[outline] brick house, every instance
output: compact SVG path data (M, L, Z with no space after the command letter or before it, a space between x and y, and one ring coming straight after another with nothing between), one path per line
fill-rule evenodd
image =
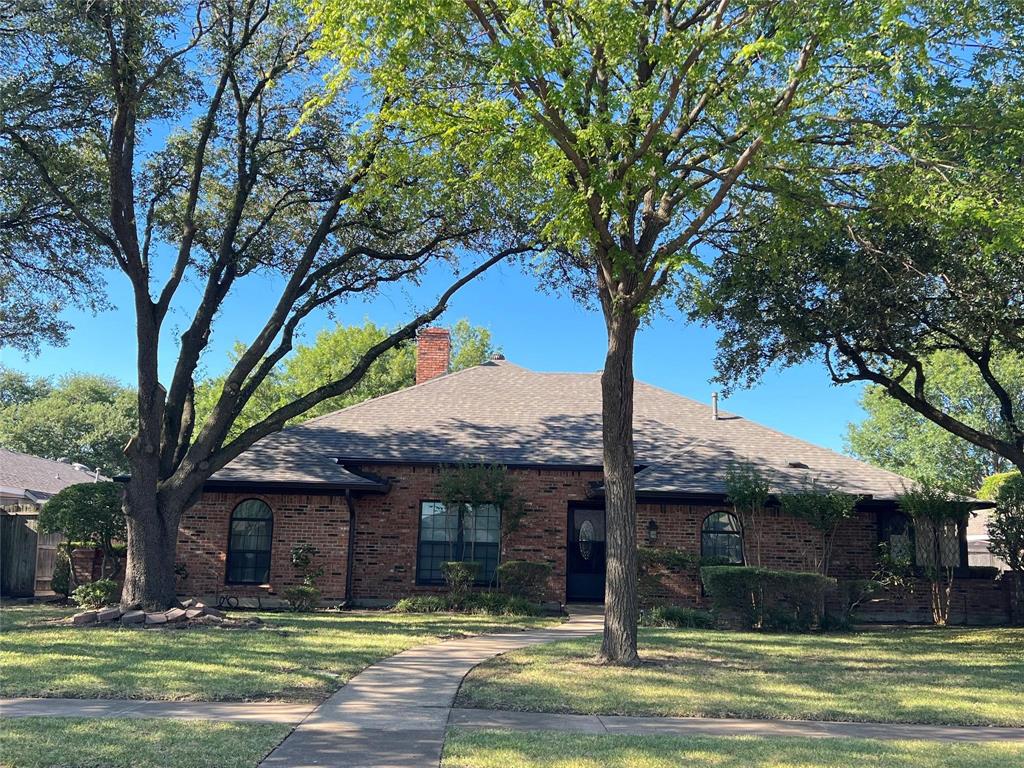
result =
M482 580L489 580L500 560L519 559L551 563L547 597L554 602L602 599L604 576L604 518L601 464L600 374L536 373L499 358L469 369L448 374L449 340L445 330L430 328L419 335L416 385L312 420L266 438L211 478L200 501L183 516L177 556L187 572L179 590L228 602L271 604L302 578L290 562L290 549L299 542L316 545L324 572L318 582L326 601L371 605L441 589L440 562L462 558L482 562ZM859 496L857 514L837 531L831 574L844 579L870 576L880 542L909 537L910 524L895 502L908 482L899 476L638 381L635 393L636 475L640 545L745 562L750 546L725 496L725 474L735 461L753 462L769 475L777 492L802 488L809 477ZM437 482L448 467L471 462L505 466L525 509L514 531L503 531L499 509L477 509L472 522L447 513L438 500ZM763 567L808 570L821 541L815 530L769 504L761 517ZM965 578L959 579L952 618L987 623L1004 621L1008 592L995 579L967 579L966 540L962 528L956 548ZM686 606L700 604L702 597L696 568L661 573L657 598ZM928 593L922 589L899 604L876 605L880 617L918 620L928 617Z

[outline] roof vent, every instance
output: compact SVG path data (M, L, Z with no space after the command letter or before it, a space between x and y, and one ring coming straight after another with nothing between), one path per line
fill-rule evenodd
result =
M87 473L91 473L91 469L85 465L79 462L73 462L72 465L73 468L79 471Z
M811 468L805 463L798 461L792 461L787 464L788 468L805 469Z
M713 392L711 397L712 419L717 421L719 418L719 411L718 404L719 396L718 392Z
M504 354L499 352L493 354L490 359L493 361L503 361L506 359Z

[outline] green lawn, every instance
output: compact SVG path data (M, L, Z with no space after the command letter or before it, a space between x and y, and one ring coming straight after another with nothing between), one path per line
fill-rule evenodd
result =
M371 663L409 648L441 637L558 623L556 618L509 618L444 614L334 613L303 614L262 613L267 628L256 630L231 630L210 627L159 631L123 628L58 626L51 623L71 614L69 610L35 607L5 607L0 614L0 696L46 696L212 700L279 700L312 701L321 699Z
M641 630L642 668L630 669L600 666L594 660L600 641L595 638L537 646L496 658L473 671L461 687L458 706L534 711L600 714L739 717L1024 726L1024 629L936 629L906 628L831 635L785 635L661 629Z
M32 718L4 720L0 733L0 765L21 768L165 768L254 768L290 731L289 725L166 720L120 719Z
M727 737L692 737L587 735L572 733L512 733L496 731L456 732L448 734L441 768L679 768L836 768L1004 768L1024 764L1024 744L954 744L916 741Z

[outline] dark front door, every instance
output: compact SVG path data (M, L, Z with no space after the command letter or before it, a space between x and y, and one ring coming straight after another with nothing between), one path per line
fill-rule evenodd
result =
M569 509L569 538L567 556L567 601L603 601L605 589L605 574L606 570L605 555L605 513L603 509L575 507Z

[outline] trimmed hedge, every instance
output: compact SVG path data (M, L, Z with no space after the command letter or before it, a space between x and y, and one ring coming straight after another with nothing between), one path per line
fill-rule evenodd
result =
M778 571L761 568L733 566L711 566L700 569L706 593L710 599L713 612L719 622L735 625L739 628L772 631L806 631L820 624L822 608L826 591L835 587L836 580L816 573Z
M454 612L503 616L515 616L520 615L531 616L540 615L541 611L539 606L522 598L495 592L469 593L458 598L450 594L442 595L423 595L400 599L392 609L399 613L421 613Z
M540 602L544 597L547 583L552 571L552 564L520 560L509 560L498 566L497 573L498 583L502 591L510 595L534 602Z
M449 561L441 563L441 571L451 595L457 599L469 592L476 580L480 567L480 563L472 561Z
M708 611L679 606L662 606L655 606L641 610L639 622L641 626L650 627L664 627L710 629L714 627L714 615Z

